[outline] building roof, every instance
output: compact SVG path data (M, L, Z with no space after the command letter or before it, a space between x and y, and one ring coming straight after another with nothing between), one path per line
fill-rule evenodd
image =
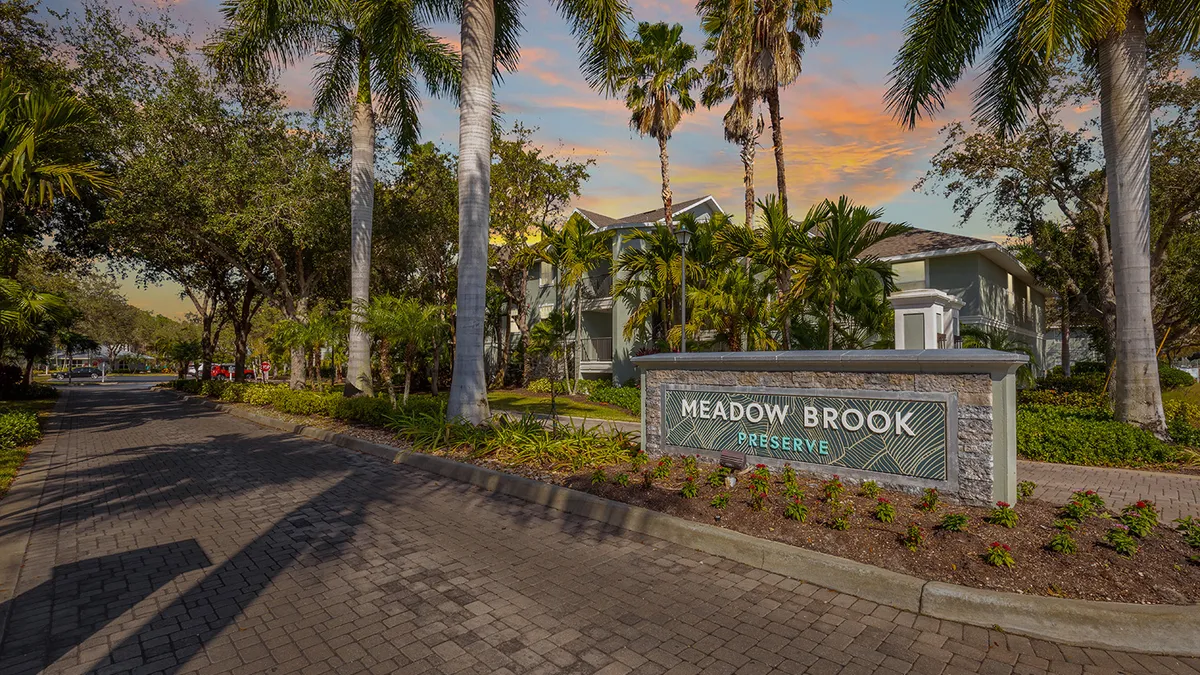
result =
M908 232L882 241L867 249L863 254L884 259L899 256L934 252L990 244L995 245L995 242L962 235L914 228Z
M598 229L604 229L650 225L665 219L665 208L660 208L615 218L592 211L578 208L574 210L586 218ZM711 195L706 195L702 197L673 203L673 216L682 214L707 201L712 201L715 208L719 211L720 209Z

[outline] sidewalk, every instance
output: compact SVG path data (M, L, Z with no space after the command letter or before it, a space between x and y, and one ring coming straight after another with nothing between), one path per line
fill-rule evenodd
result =
M1117 511L1124 505L1145 499L1153 501L1160 509L1164 522L1187 516L1200 516L1200 475L1181 474L1138 470L1042 463L1020 460L1017 469L1017 480L1033 480L1037 485L1035 498L1064 504L1073 491L1095 489L1107 502L1110 509Z

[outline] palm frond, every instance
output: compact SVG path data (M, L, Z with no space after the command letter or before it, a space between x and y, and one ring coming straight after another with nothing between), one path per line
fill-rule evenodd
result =
M589 85L607 94L615 93L620 72L629 55L629 43L626 38L624 27L626 21L632 19L632 13L625 0L555 0L555 4L563 18L570 24L572 33L576 38L581 58L581 69Z

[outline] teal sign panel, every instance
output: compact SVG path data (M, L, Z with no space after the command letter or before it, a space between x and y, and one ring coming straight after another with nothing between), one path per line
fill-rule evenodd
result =
M907 392L850 392L791 389L741 389L729 388L706 390L666 387L662 394L663 446L714 451L738 451L757 458L889 474L924 481L949 481L950 428L954 413L950 395Z

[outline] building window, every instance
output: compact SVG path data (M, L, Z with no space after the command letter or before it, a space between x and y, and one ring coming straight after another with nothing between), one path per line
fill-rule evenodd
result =
M547 262L540 262L540 286L550 286L553 282L553 268L551 264Z
M926 278L926 261L920 261L893 263L892 268L896 275L895 280L898 290L902 291L922 289L927 287Z
M539 308L539 315L540 319L548 319L553 309L551 305L540 305Z

